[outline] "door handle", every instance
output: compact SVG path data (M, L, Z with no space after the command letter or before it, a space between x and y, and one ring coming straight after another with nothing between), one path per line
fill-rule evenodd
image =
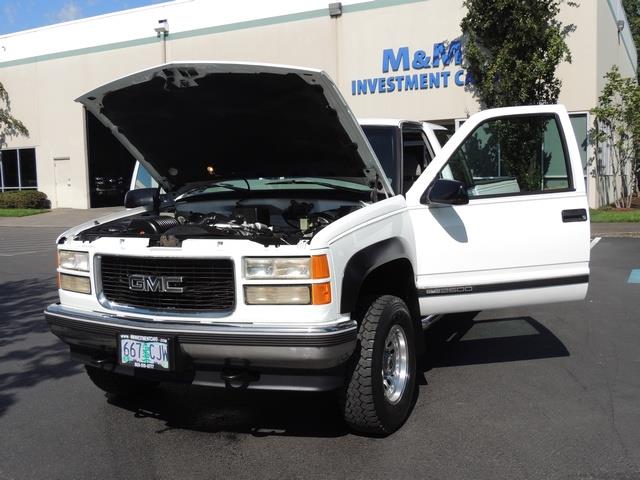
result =
M580 222L587 221L588 217L587 214L586 209L572 209L568 210L562 210L562 221L566 223L573 222Z

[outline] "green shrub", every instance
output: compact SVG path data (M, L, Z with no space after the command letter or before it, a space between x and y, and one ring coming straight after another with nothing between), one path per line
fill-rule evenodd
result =
M33 190L23 190L19 191L0 192L0 208L32 208L37 209L50 208L50 203L45 193Z

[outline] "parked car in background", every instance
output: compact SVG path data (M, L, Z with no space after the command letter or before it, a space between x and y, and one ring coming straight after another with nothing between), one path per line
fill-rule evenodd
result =
M128 189L128 185L127 184L122 176L95 176L93 179L93 187L95 194L99 197L122 197Z

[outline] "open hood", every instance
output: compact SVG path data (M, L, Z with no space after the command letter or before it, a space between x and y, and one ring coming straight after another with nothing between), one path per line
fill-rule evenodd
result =
M370 185L377 181L386 194L392 194L392 190L374 153L342 96L327 75L322 71L271 65L198 62L166 64L133 74L100 87L77 99L104 124L167 191L174 191L191 182L240 178L277 177L330 177L347 179Z

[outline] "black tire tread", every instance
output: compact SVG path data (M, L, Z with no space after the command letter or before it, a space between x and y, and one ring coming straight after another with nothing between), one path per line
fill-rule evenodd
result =
M360 346L360 354L358 361L354 363L344 396L343 412L345 420L349 426L358 431L371 434L386 434L390 433L378 416L375 405L371 379L374 340L380 317L387 306L399 298L391 295L383 295L373 301L363 318L358 334L358 339Z

